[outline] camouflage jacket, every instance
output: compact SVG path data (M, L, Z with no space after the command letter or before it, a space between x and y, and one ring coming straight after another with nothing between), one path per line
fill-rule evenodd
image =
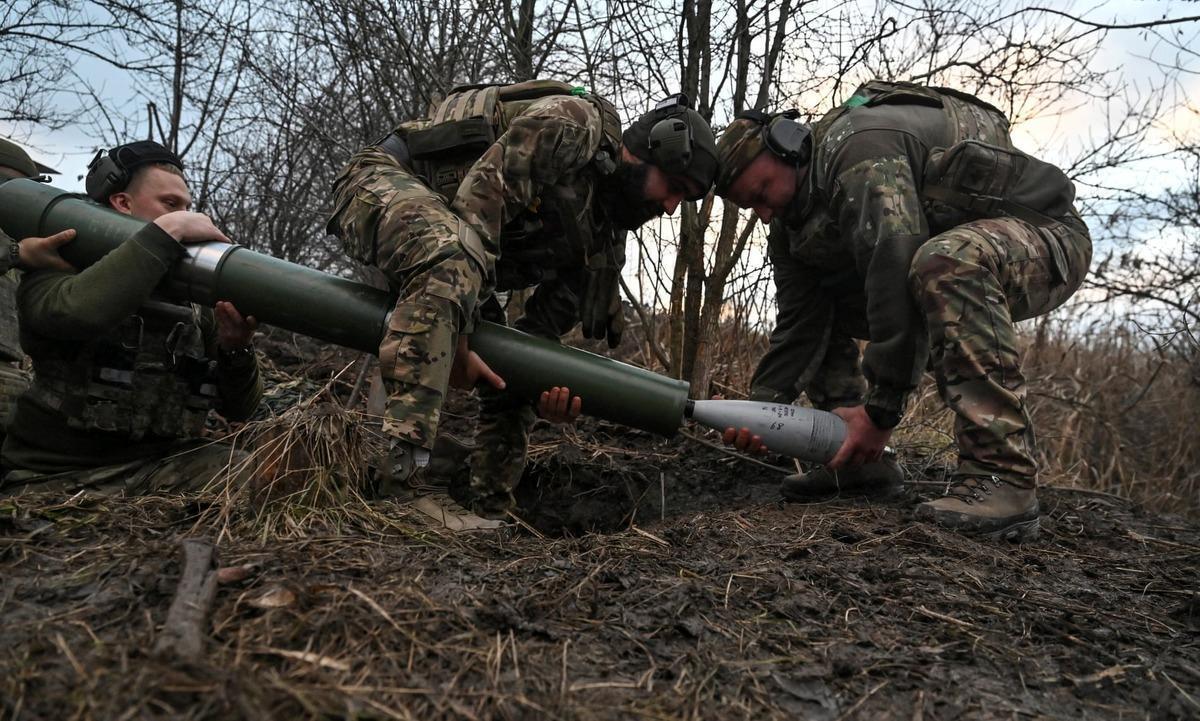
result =
M16 291L19 281L18 272L11 268L11 261L8 249L12 239L0 230L0 361L19 361L23 356L19 341L16 305Z
M183 255L183 247L155 224L147 224L144 229L90 267L78 273L43 270L24 274L18 292L22 345L33 361L36 384L61 374L63 368L78 365L80 359L99 357L103 349L140 346L143 324L149 338L151 321L141 309L173 263ZM78 423L71 411L47 407L33 387L21 397L3 451L6 466L49 473L115 464L155 455L178 440L157 435L102 430ZM213 376L215 408L233 421L244 419L255 410L263 392L257 364L252 355L228 360L217 352L216 320L209 308L190 313L183 313L196 320L195 325L168 318L177 331L192 333L188 328L197 327L200 335L196 353L178 354L179 367L194 354ZM158 413L160 407L182 407L179 398L142 397L134 387L135 402L149 414ZM113 381L96 368L80 382L87 383L97 376L101 385ZM128 425L129 419L115 419Z
M593 103L579 97L556 95L535 100L508 121L507 128L473 165L467 173L450 205L455 214L471 224L480 235L488 252L503 260L506 246L517 242L512 236L521 231L521 221L557 199L559 193L568 192L573 200L560 206L573 208L582 229L589 234L595 232L594 181L589 168L600 147L603 135L602 118Z
M930 237L965 219L936 210L921 194L922 182L932 152L971 137L1001 147L1011 147L1005 119L995 110L957 100L958 122L943 108L919 104L886 104L869 107L841 107L813 126L814 157L795 197L776 231L787 235L772 245L785 244L786 252L772 252L777 270L795 286L779 296L779 317L805 326L775 336L788 339L788 353L800 368L815 368L835 321L835 308L858 317L837 319L869 342L863 358L863 371L869 385L865 403L889 413L902 414L908 396L924 371L928 350L921 316L909 292L908 271L917 249Z

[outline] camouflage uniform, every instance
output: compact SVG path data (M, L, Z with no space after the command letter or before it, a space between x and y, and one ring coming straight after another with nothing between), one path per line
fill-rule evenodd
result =
M582 249L563 247L566 235L541 226L539 210L570 194L585 211L582 224L590 229L597 219L591 215L592 165L604 135L604 121L593 102L579 97L554 95L534 100L503 121L503 131L478 159L466 166L452 198L439 194L418 164L375 145L356 154L334 183L334 213L328 226L357 261L380 268L399 297L379 353L387 395L385 432L426 449L433 448L459 333L470 333L478 317L503 322L503 312L490 293L538 285L517 328L555 340L577 323L585 257ZM480 388L481 414L471 466L471 483L477 510L493 511L507 507L525 461L528 429L534 418L531 405L488 388ZM428 120L402 124L392 136L407 139L430 126Z
M29 385L29 374L20 366L25 356L20 346L19 339L16 300L16 292L19 281L18 270L12 266L13 260L10 254L10 245L16 241L0 230L0 445L7 431L16 399ZM30 178L36 178L45 173L58 173L52 169L33 161L23 149L10 141L0 138L0 166L19 172ZM4 175L0 175L0 184L9 179Z
M209 478L235 454L229 447L197 441L209 410L215 408L232 420L244 420L254 411L263 391L254 352L226 354L218 351L214 312L194 306L175 306L150 299L150 294L184 251L182 246L152 222L98 262L78 273L44 270L24 274L18 293L22 344L34 363L34 383L18 401L13 424L3 446L4 465L12 471L3 479L6 492L16 488L91 489L100 492L161 490L168 487L192 489Z
M7 430L16 399L29 387L29 374L20 367L24 354L20 346L16 302L16 292L19 281L18 270L10 268L9 245L13 240L0 231L0 445Z
M863 102L894 86L859 89L854 100L813 125L813 156L786 216L772 224L771 254L779 286L779 324L753 380L756 394L790 400L803 388L820 407L865 403L877 425L894 426L927 364L934 371L942 398L955 411L961 475L993 474L1020 488L1036 486L1032 430L1024 402L1025 390L1013 323L1054 310L1078 289L1089 267L1092 249L1088 230L1070 203L1074 190L1045 186L1044 198L1036 188L1020 199L1023 204L968 208L962 194L950 198L942 189L953 182L985 189L1008 171L1010 159L974 168L946 148L979 149L968 139L1011 150L1007 122L999 111L969 96L943 90L890 93L880 102ZM851 338L869 340L861 362L866 385L860 380L858 349ZM1017 160L1033 169L1038 161Z

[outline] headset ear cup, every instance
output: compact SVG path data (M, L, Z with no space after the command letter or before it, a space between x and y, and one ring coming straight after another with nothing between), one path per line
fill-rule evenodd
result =
M809 159L811 144L811 131L809 127L783 115L774 117L764 130L764 143L776 156L790 163L797 165L806 164Z
M678 115L672 115L656 122L651 128L649 135L649 149L655 165L668 172L678 172L687 167L690 162L693 149L693 140L690 126L686 118Z
M110 196L123 190L128 184L127 173L107 152L89 164L89 171L85 180L85 186L86 194L98 203L107 204Z

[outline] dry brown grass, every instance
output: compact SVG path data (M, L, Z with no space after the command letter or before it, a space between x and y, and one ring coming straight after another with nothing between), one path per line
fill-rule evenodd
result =
M1195 432L1200 422L1200 380L1194 367L1197 349L1184 347L1161 348L1141 330L1112 325L1095 325L1082 332L1068 332L1061 322L1046 322L1027 334L1026 374L1030 379L1030 407L1039 436L1039 451L1050 482L1087 487L1136 499L1155 509L1200 513L1200 439Z
M316 527L335 530L347 523L358 522L376 514L366 501L369 464L383 455L386 449L379 418L343 406L326 389L268 420L247 423L234 433L229 441L246 452L235 458L207 490L218 499L201 521L212 524L215 515L226 532L237 528L266 539L302 535Z

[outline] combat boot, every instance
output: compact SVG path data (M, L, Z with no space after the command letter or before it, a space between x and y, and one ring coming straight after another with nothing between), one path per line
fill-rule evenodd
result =
M986 476L956 476L944 497L918 504L915 515L918 519L932 522L944 528L971 535L1022 542L1036 538L1040 529L1039 508L1035 486L1018 485L996 475Z
M454 436L446 433L440 433L436 438L428 466L424 470L423 477L426 483L433 486L448 487L452 486L456 480L468 470L468 465L471 453L475 450L475 446L465 442Z
M489 519L505 519L516 506L515 497L511 491L499 489L492 489L485 491L478 491L474 492L469 504L470 509L481 517Z
M411 497L412 485L418 472L429 464L430 451L413 444L399 439L392 439L387 454L381 459L378 475L377 497Z
M856 468L836 471L821 466L804 474L795 474L785 477L781 483L780 492L785 499L793 501L808 501L817 498L833 496L863 496L875 498L884 498L899 492L903 486L903 473L893 458L885 457L878 461L865 464Z

